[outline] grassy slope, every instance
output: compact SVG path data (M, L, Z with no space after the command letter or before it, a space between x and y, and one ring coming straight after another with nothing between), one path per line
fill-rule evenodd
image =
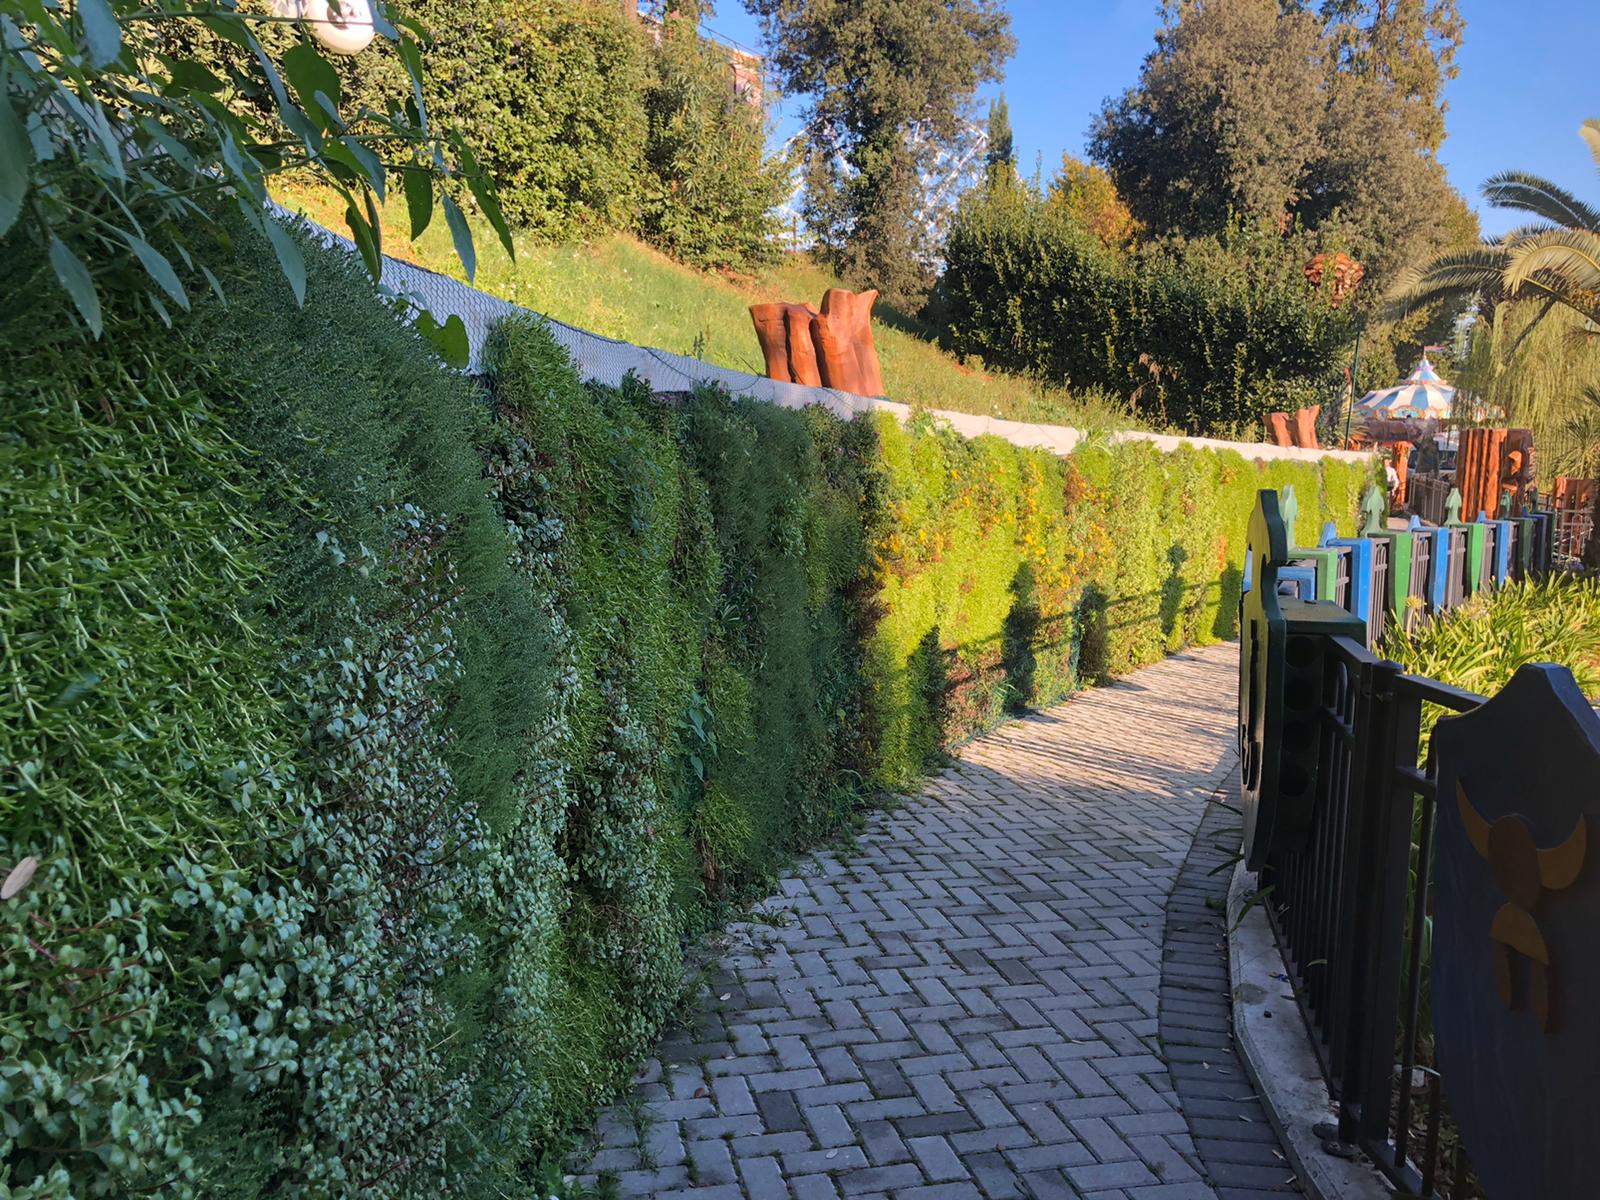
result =
M601 335L697 357L714 364L759 374L765 369L747 309L752 303L779 300L820 302L824 291L839 281L803 255L786 255L781 263L752 276L702 272L678 263L630 236L612 235L586 245L549 245L518 235L516 261L510 261L485 223L474 222L478 264L475 286L535 311ZM880 306L874 333L889 396L925 407L1100 429L1133 427L1137 424L1124 410L1096 394L1075 396L1019 378L971 370L938 349L909 322ZM384 210L384 251L458 278L465 278L440 215L419 241L409 240L403 203L391 202ZM325 194L289 188L279 199L288 207L343 233L342 208Z

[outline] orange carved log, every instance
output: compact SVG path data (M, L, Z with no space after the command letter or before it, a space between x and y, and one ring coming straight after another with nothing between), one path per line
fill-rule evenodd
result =
M812 319L812 331L817 350L823 385L845 392L860 394L862 388L859 368L851 335L853 314L846 305L835 303L833 312L827 312L825 300L825 311Z
M1267 421L1268 425L1268 444L1287 447L1293 445L1290 433L1288 414L1281 412L1268 413Z
M845 389L872 396L882 395L884 391L880 366L871 329L871 310L879 293L875 289L858 293L836 288L825 291L822 304L822 314L843 325L848 332L851 352L855 360L857 388Z
M785 321L785 312L788 306L780 303L754 304L749 309L765 362L767 376L772 379L785 382L792 382L789 363L788 336Z
M1320 411L1320 404L1297 410L1293 415L1292 434L1294 445L1301 447L1314 449L1319 448L1315 426L1316 419Z
M1481 511L1494 515L1498 513L1504 476L1507 429L1464 429L1459 433L1456 485L1462 495L1462 517L1471 520Z
M808 386L821 386L823 382L813 336L813 311L809 306L787 305L785 313L785 323L788 340L789 368L792 382Z
M1408 441L1394 442L1394 466L1396 474L1396 491L1394 502L1397 509L1406 503L1409 465L1409 454L1413 447L1412 443Z
M885 392L881 369L875 346L871 323L872 310L879 293L876 288L857 294L855 309L855 343L863 395L882 396Z

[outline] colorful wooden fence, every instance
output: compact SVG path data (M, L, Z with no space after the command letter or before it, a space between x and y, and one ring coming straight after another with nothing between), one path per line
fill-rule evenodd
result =
M1426 525L1413 516L1405 529L1389 529L1383 495L1375 487L1368 490L1362 504L1362 529L1358 537L1340 537L1331 521L1326 524L1316 547L1289 546L1287 563L1276 573L1281 588L1302 600L1332 601L1364 622L1367 646L1375 646L1392 623L1408 629L1432 614L1453 608L1483 589L1550 572L1555 558L1555 513L1545 510L1528 510L1522 516L1491 518L1481 512L1473 522L1460 521L1460 495L1451 492L1442 524ZM1285 526L1293 530L1298 502L1291 486L1279 500ZM1250 563L1245 563L1245 587L1250 587Z

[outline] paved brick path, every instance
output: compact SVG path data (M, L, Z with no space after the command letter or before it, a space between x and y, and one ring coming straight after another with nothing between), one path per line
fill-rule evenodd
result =
M1168 899L1194 907L1204 896L1170 896L1210 797L1232 766L1237 649L1221 645L1181 655L980 738L901 810L877 818L853 854L814 856L766 907L774 922L736 926L695 1029L668 1037L631 1098L605 1114L589 1180L600 1174L604 1192L669 1200L1001 1200L1012 1197L1153 1200L1255 1196L1212 1185L1203 1145L1251 1142L1247 1162L1262 1154L1261 1126L1243 1118L1191 1131L1173 1076L1194 1070L1195 1049L1167 1050L1157 1026ZM1203 932L1176 963L1206 981ZM1243 1075L1224 1080L1217 1101L1249 1100ZM1208 1009L1226 1030L1224 1002Z

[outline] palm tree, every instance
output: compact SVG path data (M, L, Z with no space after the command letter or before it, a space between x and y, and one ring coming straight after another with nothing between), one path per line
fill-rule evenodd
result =
M1444 254L1401 276L1385 301L1385 316L1396 317L1432 301L1444 300L1476 305L1492 323L1495 309L1503 303L1526 303L1537 306L1533 318L1523 326L1500 361L1510 362L1525 339L1550 313L1560 307L1577 315L1580 335L1593 335L1600 324L1600 211L1551 181L1525 172L1509 171L1491 178L1483 186L1484 197L1492 206L1529 213L1535 220L1471 249ZM1586 443L1596 430L1595 414L1587 407L1566 420L1562 433L1578 442L1580 471L1594 463L1593 448ZM1593 529L1585 556L1585 566L1600 570L1600 492L1597 488ZM1585 121L1579 130L1600 171L1600 118ZM1584 398L1600 404L1600 392L1593 387L1584 389Z
M1492 206L1530 213L1536 220L1471 249L1447 253L1401 276L1386 301L1386 314L1396 317L1435 300L1475 301L1488 308L1507 301L1531 301L1540 307L1534 321L1523 329L1518 342L1549 312L1561 305L1589 322L1600 324L1600 211L1551 181L1525 172L1509 171L1491 178L1483 186L1484 197ZM1600 119L1590 118L1579 130L1600 170Z

